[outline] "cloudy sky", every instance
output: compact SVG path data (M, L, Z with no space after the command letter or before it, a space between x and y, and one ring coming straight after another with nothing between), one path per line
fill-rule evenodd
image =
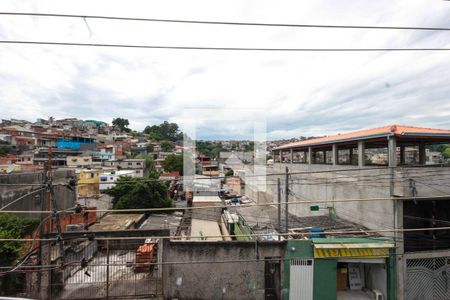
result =
M19 118L34 120L39 117L76 117L110 122L114 116L128 118L134 130L167 120L183 124L189 118L198 120L197 135L201 138L252 137L252 120L258 118L267 120L267 137L271 139L308 135L332 134L356 129L395 124L450 128L450 51L372 52L249 52L104 48L0 44L0 118ZM416 48L421 47L450 48L450 32L392 30L326 29L204 25L80 19L49 18L0 15L0 40L23 40L92 43L227 47L364 48ZM1 0L0 7L1 12L33 12L220 21L308 24L450 27L450 1L385 1L361 0L297 1L167 1L13 1ZM197 110L210 113L198 115Z

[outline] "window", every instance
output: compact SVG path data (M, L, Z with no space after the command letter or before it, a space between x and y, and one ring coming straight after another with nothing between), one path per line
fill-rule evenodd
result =
M313 162L316 164L321 164L325 163L325 159L324 152L322 151L314 151L313 154Z
M331 164L333 163L332 158L332 152L331 150L327 150L326 152L325 150L325 163L327 164Z

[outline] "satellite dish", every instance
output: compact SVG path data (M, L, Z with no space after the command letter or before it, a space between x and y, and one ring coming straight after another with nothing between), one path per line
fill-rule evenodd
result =
M8 166L6 170L6 174L7 172L8 174L14 171L15 167L15 164L12 164L8 165Z

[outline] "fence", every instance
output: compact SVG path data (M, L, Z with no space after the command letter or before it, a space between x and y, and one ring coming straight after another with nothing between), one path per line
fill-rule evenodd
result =
M156 264L148 264L143 268L136 268L136 258L137 250L143 242L131 241L127 242L111 240L104 243L97 243L93 241L98 249L92 250L92 244L87 245L82 256L79 251L76 255L70 256L66 256L66 265L75 267L67 268L71 271L65 271L53 274L50 286L51 299L103 299L126 298L133 299L141 297L157 296L162 294L162 287L161 280L156 263L158 253L156 253L152 262Z
M405 299L420 300L450 299L450 288L449 284L450 272L450 257L437 257L433 258L427 258L407 259L406 262L407 267L406 288L406 292Z

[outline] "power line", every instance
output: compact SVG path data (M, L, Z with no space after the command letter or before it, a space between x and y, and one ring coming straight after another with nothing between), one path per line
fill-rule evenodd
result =
M175 19L149 18L127 17L108 16L96 15L61 14L47 13L12 12L0 12L0 15L21 16L47 17L68 18L95 19L126 21L154 22L171 23L203 24L204 25L220 25L243 26L254 26L277 27L306 28L346 29L358 29L381 30L411 30L434 31L450 31L450 28L444 27L405 26L381 26L359 25L338 25L316 24L300 24L278 23L248 22L215 21L211 21Z
M308 171L303 171L289 172L290 175L300 175L321 174L347 172L355 172L379 170L383 170L387 172L391 169L398 170L419 171L421 172L406 175L411 176L420 176L437 173L438 175L442 173L442 170L424 170L424 167L414 167L414 166L405 168L401 166L393 167L386 166L382 167L349 168L328 170ZM361 175L353 176L349 175L337 174L340 179L350 178L354 179L383 177L389 181L391 175L389 172L384 174L379 174ZM35 186L44 187L46 184L22 183L0 183L0 186ZM185 177L192 181L203 180L211 180L224 179L225 177L214 176L206 178L194 178L190 179L189 176L182 176L178 179L179 181L186 180ZM274 173L250 175L244 176L244 179L253 178L285 175L284 171L283 173ZM139 179L143 182L170 181L174 181L171 179L162 179L150 178L148 179ZM313 180L328 179L325 177L311 177L300 179L301 180ZM56 183L51 185L65 186L68 184L62 183ZM122 181L119 183L132 183L136 181ZM93 184L97 184L99 183L81 183L84 185ZM107 184L109 183L100 183L98 184Z
M193 239L204 240L210 238L237 237L250 237L267 236L267 233L251 233L253 234L215 235L181 236L151 236L131 237L127 236L117 237L94 237L95 240L103 241L124 240L158 239L169 239L176 240ZM450 225L445 227L437 227L415 228L407 228L364 230L324 231L316 234L329 235L344 235L351 234L374 233L404 232L438 231L450 230ZM307 232L298 232L280 233L272 233L269 235L282 236L311 235L315 233ZM33 241L33 239L5 238L1 238L0 242L22 242ZM89 234L89 232L81 232L79 237L73 237L69 240L83 239L88 239L92 237L81 236L84 234ZM46 241L48 242L61 240L57 238L39 238L35 241ZM64 240L68 240L70 239L63 239Z
M175 50L190 50L233 51L243 51L284 52L400 52L407 51L405 52L422 51L450 51L450 48L373 48L270 48L248 47L217 47L195 46L180 46L158 45L147 45L125 44L88 43L37 41L14 40L0 40L0 44L19 44L36 45L59 46L70 46L114 48L152 49Z
M416 199L416 200L443 199L448 199L450 195L445 195L433 196L411 197L401 197L387 198L383 197L379 198L362 198L344 199L328 200L326 199L291 202L289 204L297 205L302 204L332 203L353 202L376 201L411 200ZM86 209L85 212L139 212L170 211L193 210L206 209L217 208L215 209L224 208L230 207L226 205L209 205L207 206L185 207L177 207L155 208L123 209L104 209L92 210ZM52 211L14 211L0 211L0 213L10 213L15 214L20 213L41 214L45 214L52 213ZM262 203L260 204L245 204L239 205L242 207L256 207L274 205L274 203ZM286 204L286 202L281 202L281 204Z
M15 203L16 203L21 200L26 198L34 194L45 190L47 188L39 188L41 189L34 190L14 200L10 202L4 206L1 207L0 210L1 211Z

